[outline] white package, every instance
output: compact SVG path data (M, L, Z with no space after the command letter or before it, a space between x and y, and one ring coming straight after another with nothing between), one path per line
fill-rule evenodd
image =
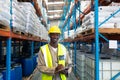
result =
M100 12L108 11L113 12L120 9L120 6L100 6L99 9Z
M106 23L102 25L98 28L115 28L115 23ZM94 28L94 24L89 24L91 25L87 26L87 29Z
M9 26L10 22L11 21L5 18L0 15L0 24L4 25L5 26Z
M12 20L12 25L14 29L14 30L22 32L25 32L25 26L22 25L17 22L13 21Z
M83 29L81 28L83 27L77 27L76 32L77 34L81 33Z

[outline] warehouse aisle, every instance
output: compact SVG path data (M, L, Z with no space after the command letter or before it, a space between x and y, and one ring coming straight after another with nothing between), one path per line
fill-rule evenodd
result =
M41 46L49 42L51 37L49 31L50 28L55 25L59 27L60 29L58 34L60 39L58 40L61 44L65 44L65 46L70 52L70 56L74 65L75 63L74 71L69 76L69 80L120 80L120 76L117 75L120 73L120 16L120 0L0 0L0 80L29 80L29 77L25 77L31 75L36 67L37 63L37 55L39 51ZM63 60L61 59L61 55L57 57L54 63L58 66L59 60ZM57 51L56 46L52 49L59 53L66 53L58 50ZM47 61L52 61L51 59ZM53 40L57 40L57 38Z

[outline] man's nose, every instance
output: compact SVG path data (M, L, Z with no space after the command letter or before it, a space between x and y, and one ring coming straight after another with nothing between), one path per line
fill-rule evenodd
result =
M58 36L56 35L53 37L58 38Z

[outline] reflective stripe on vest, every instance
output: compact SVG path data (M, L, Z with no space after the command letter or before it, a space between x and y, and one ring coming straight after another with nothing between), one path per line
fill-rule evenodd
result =
M65 66L65 62L66 54L66 49L62 44L58 44L58 64L63 64L61 65ZM66 76L64 74L60 74L61 78L61 80L66 80Z
M41 49L42 53L43 53L46 66L50 68L53 66L52 61L52 57L47 43L46 45L42 46ZM58 44L58 63L63 65L64 67L65 65L65 61L66 49L62 44ZM52 76L42 73L42 80L52 80ZM64 74L60 74L62 80L66 80L66 78Z

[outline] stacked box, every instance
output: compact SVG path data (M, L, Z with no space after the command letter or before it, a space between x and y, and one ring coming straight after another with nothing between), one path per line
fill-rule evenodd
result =
M82 32L83 28L81 27L77 27L76 32L76 36L80 34Z
M69 34L68 31L65 31L64 33L64 37L65 39L70 38L74 39L75 35L75 31L73 30L69 30Z
M35 21L36 33L33 34L39 37L40 37L40 34L39 34L41 30L40 31L41 23L38 17L36 15Z
M84 53L79 51L78 53L77 51L76 61L77 65L76 63L76 68L77 74L80 80L85 80L85 54Z
M114 14L112 13L116 13L114 12L120 9L120 6L100 6L99 9L99 13L98 18L99 16L98 20L99 18L98 22L99 20L99 25L103 22L106 20L106 21L105 23L100 26L100 28L119 28L120 26L119 27L120 18L119 20L120 16L119 13L118 13L112 17L108 20L107 21L106 19L112 15ZM94 28L94 11L91 11L90 13L85 16L83 20L83 25L82 23L83 26L81 27L86 27L83 29L87 29ZM104 15L103 13L104 11Z
M40 33L41 39L48 40L48 32L46 28L41 24L40 31Z
M112 57L110 58L112 59L100 59L99 66L99 68L100 80L109 80L119 72L120 72L120 66L119 68L120 64L120 59L119 59ZM86 79L84 80L94 80L95 78L95 60L93 55L87 55L86 58L85 62L86 64L85 68L86 72L85 75L86 73ZM115 80L120 80L120 77L119 77Z
M42 5L42 3L43 5L42 0L37 0L38 6L40 9L42 16L43 20L46 22L47 22L48 19L47 14L46 7L45 9ZM46 24L47 24L48 23L46 23Z
M42 16L45 21L47 21L48 17L47 19L47 13L46 8L42 7Z
M13 12L12 17L12 25L14 30L19 31L25 33L25 29L26 21L24 17L24 10L20 8L19 4L18 6L19 2L15 1L13 1L12 4L12 14Z
M76 50L76 75L79 79L80 80L85 80L85 53L80 51L81 50ZM73 52L72 57L72 61L74 64L75 57L74 59L75 56ZM73 68L74 68L74 67L73 66Z
M26 21L24 22L26 22L25 27L25 32L27 33L34 34L32 33L36 32L34 27L35 27L34 23L35 24L34 16L37 14L35 14L35 10L31 3L29 2L21 2L18 4L21 10L22 9L24 12L24 17ZM27 6L27 7L26 8L26 6Z
M10 8L9 4L11 4L6 2L7 1L0 1L0 24L4 25L5 26L9 26L11 17L10 12Z

